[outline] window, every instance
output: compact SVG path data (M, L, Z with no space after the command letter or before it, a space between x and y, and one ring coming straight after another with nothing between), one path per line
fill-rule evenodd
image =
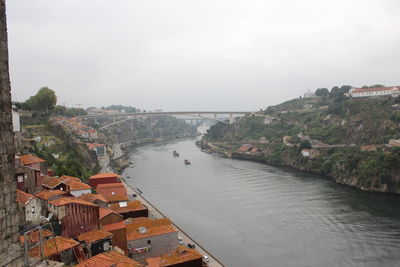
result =
M147 240L147 244L151 245L149 244L151 244L151 240Z
M110 245L109 241L107 241L103 243L103 247L104 251L108 251L110 249Z

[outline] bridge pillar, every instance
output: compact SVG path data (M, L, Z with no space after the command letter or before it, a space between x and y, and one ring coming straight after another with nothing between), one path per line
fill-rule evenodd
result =
M229 122L231 125L234 121L233 115L231 112L229 115Z

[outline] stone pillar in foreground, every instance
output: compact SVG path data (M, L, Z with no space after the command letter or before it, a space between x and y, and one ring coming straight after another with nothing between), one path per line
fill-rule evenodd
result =
M23 252L19 243L19 227L23 222L24 216L16 202L16 183L14 175L15 170L14 161L14 140L12 124L12 110L9 73L8 56L8 49L6 19L5 8L5 0L1 0L0 13L0 266L23 266Z

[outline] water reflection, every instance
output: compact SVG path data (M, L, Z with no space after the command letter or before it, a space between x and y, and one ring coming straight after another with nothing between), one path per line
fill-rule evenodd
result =
M398 266L400 262L400 197L363 193L346 186L338 185L326 178L302 172L279 168L258 163L227 159L201 152L194 144L193 140L144 146L133 151L132 157L135 167L127 169L125 175L132 177L128 181L142 190L144 195L228 266ZM176 150L182 155L178 158L172 157L172 150ZM185 166L183 161L187 157L191 162L192 166Z

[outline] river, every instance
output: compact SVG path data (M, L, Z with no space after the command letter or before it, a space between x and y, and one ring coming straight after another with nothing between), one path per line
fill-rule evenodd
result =
M345 186L336 184L330 180L320 176L271 166L254 162L229 159L201 152L192 139L159 144L146 145L133 150L131 160L135 164L125 170L123 174L129 184L142 190L144 196L228 267L292 266L400 266L400 197L361 192ZM187 157L193 165L185 166L182 161ZM172 155L173 150L180 152L180 157L175 159Z

